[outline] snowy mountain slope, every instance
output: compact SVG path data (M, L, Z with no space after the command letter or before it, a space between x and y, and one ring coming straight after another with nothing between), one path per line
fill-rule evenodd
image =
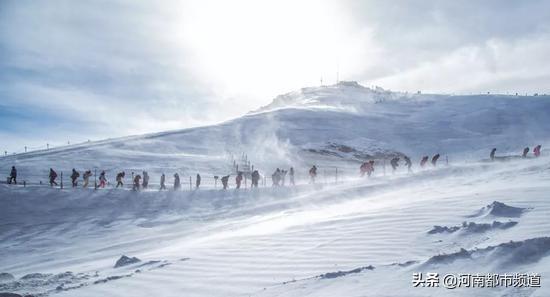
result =
M550 236L548 193L550 189L550 160L544 150L541 158L513 159L507 162L480 162L492 147L498 147L497 155L519 153L523 147L549 143L549 97L412 95L367 89L350 82L334 86L304 89L275 99L273 104L238 119L212 126L110 140L0 158L0 169L5 173L15 163L21 179L45 180L49 166L67 172L72 167L106 169L111 183L117 170L150 171L154 188L138 193L125 189L60 189L31 184L26 187L0 184L0 292L8 292L71 296L357 296L546 296L550 247L545 237ZM238 155L243 151L262 172L268 174L276 167L296 166L299 186L221 191L210 186L203 189L159 192L157 187L159 172L179 172L184 178L200 172L205 179L231 172L231 153ZM411 287L412 272L495 273L533 272L542 274L542 288L456 289ZM396 174L384 174L379 161L372 179L358 179L358 162L373 155L380 159L396 152L410 154L414 162L413 175L400 166ZM307 184L306 171L311 164L318 164L321 171L341 169L339 183L319 177L316 185ZM417 165L419 156L437 152L449 156L450 165L420 169ZM141 262L113 268L121 255L140 258ZM454 232L429 232L458 227ZM511 212L505 205L524 209ZM505 245L512 240L521 244Z
M222 174L230 168L230 154L237 155L244 153L265 172L271 172L277 167L287 163L306 165L325 159L310 152L324 150L331 154L336 162L351 161L353 170L364 157L399 152L410 155L416 163L422 155L432 155L438 152L453 159L473 159L486 158L491 147L498 147L498 154L519 154L525 146L533 147L550 139L550 130L546 129L550 124L550 100L548 96L524 97L493 95L458 96L404 94L366 88L355 83L341 83L334 86L307 88L275 98L272 104L240 118L217 125L170 132L131 137L25 154L0 159L0 165L4 168L15 162L26 175L37 174L26 170L39 171L41 175L47 174L49 166L67 171L73 167L106 169L111 176L118 170L139 171L145 168L158 175L162 171L172 172L177 171L186 175L194 175L198 171L209 175ZM357 151L356 154L345 153L333 147L345 146ZM43 167L35 166L37 162L42 163Z
M296 190L263 188L256 191L141 192L106 190L90 191L29 188L1 189L3 193L10 190L9 198L3 198L1 244L3 270L19 278L32 273L61 273L69 270L76 276L65 280L48 280L50 291L69 296L118 296L159 294L163 296L237 296L245 295L260 296L331 296L349 292L351 296L382 296L392 287L391 296L410 296L412 272L444 271L482 273L491 272L535 272L543 274L542 288L535 296L545 296L547 282L549 245L545 243L526 252L535 255L536 262L527 261L521 256L504 266L504 258L481 255L476 261L467 260L423 266L434 256L458 252L462 248L471 251L505 243L544 237L550 235L550 225L546 219L550 210L547 201L550 177L550 158L512 161L506 164L468 164L385 178L381 176L371 181L351 181L338 185L313 188L304 185ZM519 223L508 229L487 231L479 233L428 234L434 225L453 226L465 221L479 224L496 221L514 221ZM507 217L496 211L496 216L480 210L495 201L526 209L520 216ZM46 292L48 287L19 279L18 288L8 284L3 287L18 292ZM411 291L418 296L452 294L470 296L468 288L457 291L425 288ZM320 280L309 278L328 273L351 270L371 265L376 268L352 275ZM114 270L114 263L122 254L139 257L143 262ZM482 296L500 296L509 290L484 290ZM404 263L416 261L408 267L391 266L392 263ZM150 261L161 261L143 266Z

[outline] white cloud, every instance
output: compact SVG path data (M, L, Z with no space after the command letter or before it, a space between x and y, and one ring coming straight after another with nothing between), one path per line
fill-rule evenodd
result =
M227 119L264 105L278 94L305 86L318 84L322 76L324 83L334 83L338 66L341 79L354 80L398 90L456 92L546 92L550 69L545 55L550 48L550 4L541 0L525 1L386 1L374 0L360 1L314 0L296 1L207 0L167 1L77 1L60 0L39 2L23 1L3 1L0 8L0 105L15 106L30 110L40 108L69 124L76 119L88 123L87 134L102 137L188 127Z
M523 38L509 42L501 39L491 39L478 46L463 46L434 60L430 60L402 72L390 75L373 81L374 83L395 89L411 91L421 90L432 92L474 93L497 92L503 93L550 92L550 88L544 83L550 76L550 63L545 57L550 50L550 34L532 37Z

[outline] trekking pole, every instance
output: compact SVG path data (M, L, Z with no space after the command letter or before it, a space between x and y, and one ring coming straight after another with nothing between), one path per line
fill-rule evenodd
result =
M60 181L60 188L63 189L63 173L61 170Z

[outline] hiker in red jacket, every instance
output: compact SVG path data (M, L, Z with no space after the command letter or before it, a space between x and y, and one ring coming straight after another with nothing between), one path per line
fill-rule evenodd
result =
M535 156L535 157L539 157L540 155L541 145L537 145L534 149L533 152Z
M310 179L310 183L315 183L315 179L317 175L317 168L314 164L311 169L309 171Z

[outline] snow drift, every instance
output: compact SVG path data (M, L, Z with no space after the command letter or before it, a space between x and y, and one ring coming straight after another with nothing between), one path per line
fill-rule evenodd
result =
M440 272L534 272L542 274L542 287L478 291L485 296L548 295L550 214L548 202L550 160L543 150L550 137L550 100L547 96L529 97L494 95L459 96L399 93L366 88L350 81L336 85L303 89L277 97L273 103L243 117L211 126L94 142L0 158L0 170L7 173L13 164L19 169L19 180L29 181L26 187L0 184L0 292L37 295L78 296L314 296L427 296L471 296L473 291L415 290L411 287L411 272L424 269ZM105 170L111 183L117 171L135 172L150 171L151 188L139 192L109 186L105 189L51 188L44 186L50 166L65 174L72 168ZM235 189L233 181L225 192L215 187L213 176L234 173L233 161L243 154L268 178L275 168L296 167L297 187L269 187L269 181L257 189ZM509 162L488 162L490 148L497 147L497 156L518 155L523 147L544 144L541 158L509 158ZM407 154L414 160L411 174L401 165L394 174L383 166L385 158ZM158 178L164 171L170 186L172 173L178 172L186 184L181 190L158 191ZM376 159L376 169L371 179L358 179L358 164L370 158ZM437 153L443 154L439 166L418 167L419 157ZM307 168L316 163L321 173L316 184L308 184ZM204 185L196 190L186 182L200 172ZM434 225L436 232L457 230L451 234L425 234ZM326 178L337 167L338 178ZM124 265L115 265L122 255ZM467 217L467 225L456 225Z

